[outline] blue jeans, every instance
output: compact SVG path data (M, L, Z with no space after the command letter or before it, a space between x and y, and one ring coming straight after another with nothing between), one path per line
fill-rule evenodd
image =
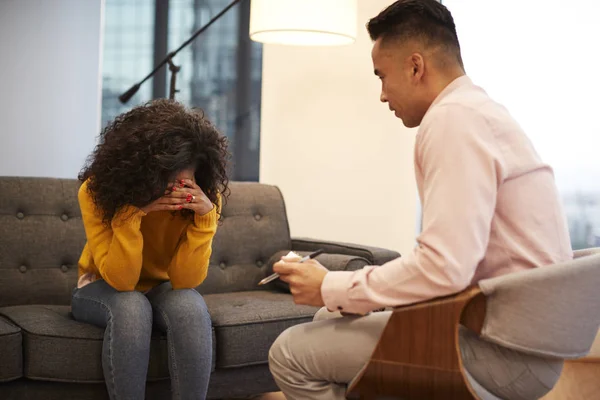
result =
M169 282L165 282L154 288L146 295L140 292L119 292L102 280L98 280L72 292L72 314L76 320L105 328L102 355L102 365L107 389L111 400L144 400L148 366L151 335L153 325L167 335L168 356L172 395L172 399L205 399L212 366L212 341L211 322L207 307L201 295L193 289L173 290Z

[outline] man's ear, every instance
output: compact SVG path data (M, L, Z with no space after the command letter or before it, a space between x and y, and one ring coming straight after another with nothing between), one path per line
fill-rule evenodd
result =
M422 77L424 73L424 59L421 53L413 53L410 60L412 69L412 75L414 79L420 80Z

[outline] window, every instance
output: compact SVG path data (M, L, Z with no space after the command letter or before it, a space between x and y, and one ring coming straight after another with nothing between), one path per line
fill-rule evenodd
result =
M182 68L177 75L177 88L176 99L186 105L203 109L207 116L230 141L230 150L233 156L233 180L257 181L259 176L260 118L260 103L262 68L262 45L250 40L248 35L249 13L249 2L244 1L231 9L176 56L173 62ZM119 102L118 95L143 78L168 52L176 49L195 32L229 4L231 0L117 0L108 0L106 4L102 119L103 125L123 111L153 98L168 97L170 77L167 68L163 68L152 81L146 82L135 96L124 106Z
M138 81L153 68L153 47L155 7L153 1L143 0L106 0L105 8L102 63L102 127L121 113L127 111L133 106L152 99L152 83L147 81L127 104L123 104L119 101L118 96Z
M552 165L568 220L573 249L600 245L600 163L597 158L600 145L600 124L596 116L598 109L597 95L600 91L600 54L595 50L600 33L600 27L596 20L600 10L600 3L595 0L573 0L567 3L554 0L539 2L516 0L443 0L452 13L456 24L467 74L496 100L505 106L522 126L544 161Z

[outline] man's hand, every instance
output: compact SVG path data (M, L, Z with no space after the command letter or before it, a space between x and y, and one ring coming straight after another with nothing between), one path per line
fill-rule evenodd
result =
M321 289L322 283L328 270L318 262L312 259L302 263L297 262L298 258L293 258L293 261L288 261L289 257L274 264L273 270L280 275L280 279L288 283L295 303L320 307L325 306L321 294Z

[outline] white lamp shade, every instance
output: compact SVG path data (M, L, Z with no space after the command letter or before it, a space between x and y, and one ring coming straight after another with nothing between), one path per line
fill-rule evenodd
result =
M250 38L258 42L294 45L341 45L353 43L356 38L357 30L357 0L251 0L250 29Z

